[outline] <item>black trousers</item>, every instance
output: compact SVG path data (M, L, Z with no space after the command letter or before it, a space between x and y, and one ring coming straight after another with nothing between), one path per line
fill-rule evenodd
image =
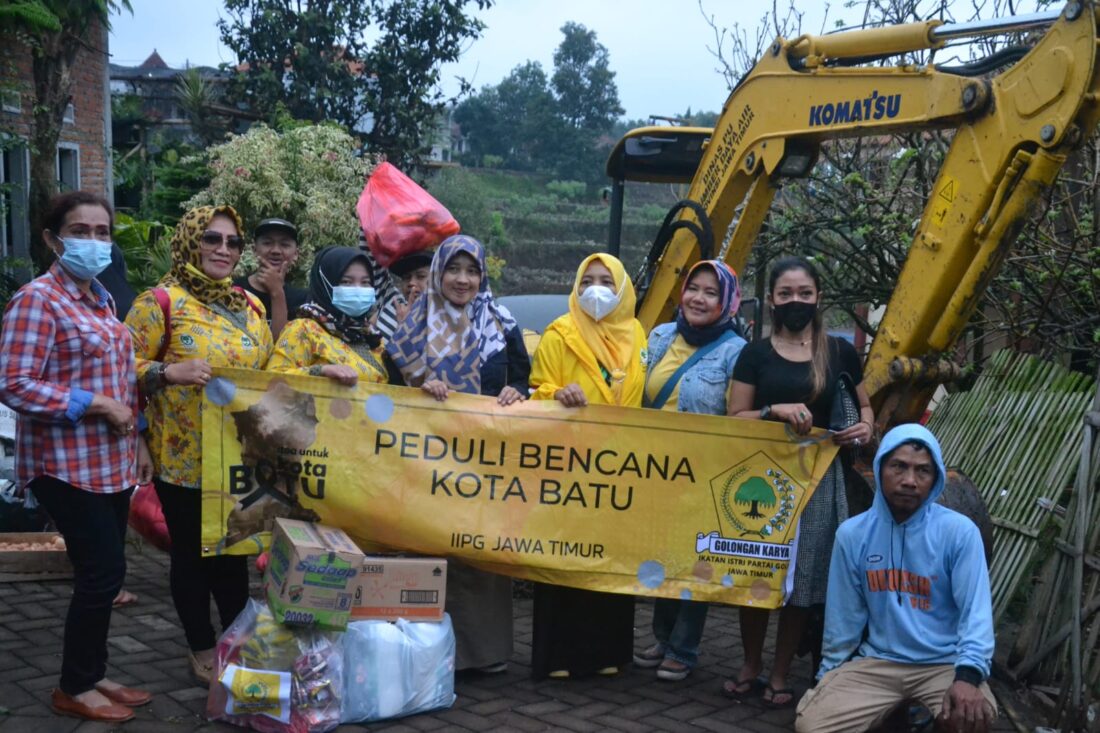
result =
M552 671L565 670L574 678L590 675L606 667L623 667L632 660L634 637L634 599L631 595L607 593L535 582L532 636L532 676L536 679L546 678Z
M162 506L171 541L169 582L174 604L191 651L201 651L213 648L216 643L216 635L210 619L210 597L215 599L223 632L246 606L249 597L247 556L227 556L205 557L201 553L201 491L172 484L155 479L155 487Z
M122 587L126 571L125 540L131 489L116 493L102 494L82 490L53 477L40 476L28 484L34 495L50 516L65 540L67 552L74 569L74 590L64 626L62 664L59 688L68 695L77 695L90 690L105 677L108 656L107 643L113 601Z

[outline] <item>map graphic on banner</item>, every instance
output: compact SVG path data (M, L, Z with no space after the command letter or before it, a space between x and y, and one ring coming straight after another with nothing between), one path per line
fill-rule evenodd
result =
M796 555L798 517L837 450L820 430L801 443L790 441L779 423L650 410L595 406L571 410L550 402L523 402L502 409L492 398L455 394L440 403L418 390L381 385L339 386L326 379L220 368L203 393L203 553L259 553L266 545L276 516L316 521L342 528L368 552L400 551L459 559L484 569L521 578L604 591L776 608L785 598L785 582Z

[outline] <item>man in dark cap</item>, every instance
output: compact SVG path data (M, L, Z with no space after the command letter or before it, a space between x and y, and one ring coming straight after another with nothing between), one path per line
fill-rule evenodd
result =
M298 308L308 300L308 291L286 284L286 278L299 257L296 226L287 220L275 218L261 220L254 231L254 250L259 264L257 270L246 276L235 279L233 283L258 297L266 310L272 335L276 339L289 318L293 318Z
M412 253L393 262L389 268L389 272L399 280L399 291L404 301L395 306L395 313L397 322L403 320L412 304L420 294L426 291L430 274L430 267L434 252L427 250Z

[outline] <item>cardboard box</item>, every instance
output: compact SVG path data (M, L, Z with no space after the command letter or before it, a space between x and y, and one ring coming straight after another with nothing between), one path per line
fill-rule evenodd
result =
M353 620L394 620L402 618L412 621L442 621L446 594L447 560L440 558L366 556L361 571L356 579L351 616Z
M294 520L278 518L273 527L270 560L263 580L269 605L277 620L288 625L314 626L326 630L344 630L348 622L356 580L363 562L363 553L343 531L327 526Z

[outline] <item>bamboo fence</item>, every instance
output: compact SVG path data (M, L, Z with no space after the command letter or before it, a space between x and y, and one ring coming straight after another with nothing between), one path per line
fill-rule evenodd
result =
M994 355L971 391L949 395L934 411L928 426L940 441L947 466L959 468L977 485L993 521L993 549L990 573L995 621L1000 619L1036 556L1043 531L1052 522L1050 508L1059 504L1071 488L1079 461L1082 437L1081 422L1097 387L1089 377L1027 355L1004 350Z

